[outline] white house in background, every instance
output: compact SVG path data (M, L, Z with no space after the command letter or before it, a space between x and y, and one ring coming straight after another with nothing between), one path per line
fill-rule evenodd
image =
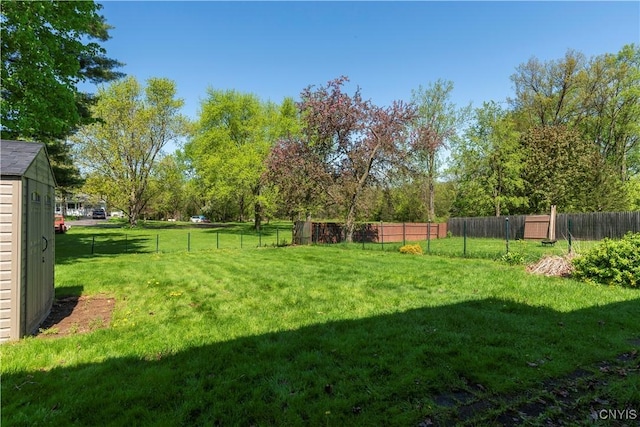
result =
M49 314L53 304L54 290L55 236L54 231L55 182L44 144L29 142L0 140L0 342L17 339L36 331Z
M56 196L55 210L57 214L68 216L87 217L91 216L93 210L96 209L102 208L106 210L106 202L101 200L97 203L90 202L90 196L83 194L69 194L64 197Z

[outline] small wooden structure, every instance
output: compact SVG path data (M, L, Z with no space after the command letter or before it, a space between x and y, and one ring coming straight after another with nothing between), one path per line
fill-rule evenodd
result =
M524 239L541 240L542 245L552 245L556 243L555 229L556 227L556 207L554 204L551 208L551 215L530 215L525 217L524 235Z
M50 313L54 296L54 237L55 182L44 144L16 141L0 140L0 342L17 339L34 332Z

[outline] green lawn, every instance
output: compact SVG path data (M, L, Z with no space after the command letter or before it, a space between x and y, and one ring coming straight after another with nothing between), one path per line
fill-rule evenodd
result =
M56 238L56 296L108 294L117 300L111 328L55 339L29 338L2 346L2 425L331 425L403 425L465 423L472 425L495 425L498 415L533 400L546 399L544 384L583 371L599 376L598 363L640 348L640 292L632 290L588 285L571 280L527 275L522 265L513 267L491 259L401 255L385 245L357 251L358 245L277 247L275 238L259 249L252 239L244 248L210 245L216 229L157 229L127 230L127 253L118 245L93 256L85 250L97 233L106 241L125 231L121 229L72 228L69 234ZM586 408L575 415L586 424L590 419L589 405L595 398L625 408L640 402L640 384L637 373L613 378L585 396ZM494 407L466 415L459 408L496 400ZM559 413L550 403L541 415L528 421L533 426ZM153 234L162 242L180 242L156 253ZM191 232L191 250L181 249L185 232ZM219 239L235 236L228 229Z

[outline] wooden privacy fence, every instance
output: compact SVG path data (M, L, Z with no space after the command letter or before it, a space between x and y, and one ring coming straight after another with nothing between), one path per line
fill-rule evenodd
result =
M600 240L604 238L621 238L628 232L640 232L640 211L633 212L585 213L557 214L555 233L557 239L567 239L570 233L572 238L584 240ZM488 238L506 238L507 217L510 238L517 239L525 238L524 234L526 215L515 215L513 216L484 217L450 218L447 222L447 227L453 236L463 236L465 224L467 237Z
M353 236L353 242L378 243L390 243L443 238L447 236L447 223L375 223L357 224ZM330 243L339 243L345 241L345 232L343 224L299 221L294 223L293 236L293 244Z

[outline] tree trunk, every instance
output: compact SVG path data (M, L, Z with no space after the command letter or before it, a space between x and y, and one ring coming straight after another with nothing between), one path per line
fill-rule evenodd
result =
M435 192L434 181L433 177L429 177L429 184L428 182L429 190L429 213L428 220L434 220L435 216L435 205L434 201L435 197Z
M434 220L435 216L435 187L434 183L436 174L436 152L434 151L428 154L428 174L427 178L428 184L428 220Z
M245 203L244 195L241 195L239 201L239 221L242 222L244 221L244 217Z
M260 202L256 201L254 207L254 227L256 231L260 231L261 227L261 223L262 213L263 211L262 206Z
M348 244L353 242L353 236L355 228L355 204L352 204L349 209L346 219L345 226L345 240Z

